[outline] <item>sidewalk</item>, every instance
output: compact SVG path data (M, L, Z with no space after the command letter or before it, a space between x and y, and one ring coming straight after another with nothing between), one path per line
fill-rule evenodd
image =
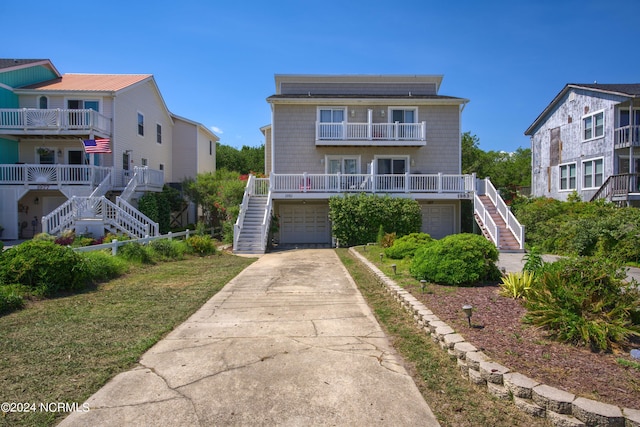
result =
M136 368L117 376L86 401L90 411L71 413L59 426L132 426L155 425L190 426L229 425L340 425L438 426L438 422L400 361L346 270L333 250L305 249L266 254L236 277L189 319L144 354Z

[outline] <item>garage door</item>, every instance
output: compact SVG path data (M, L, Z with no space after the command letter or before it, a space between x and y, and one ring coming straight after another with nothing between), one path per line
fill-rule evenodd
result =
M328 216L329 210L328 205L312 204L302 204L300 205L281 205L279 210L280 214L280 242L289 244L294 243L331 243L330 225Z
M422 231L429 234L433 238L438 239L454 233L454 205L422 205Z

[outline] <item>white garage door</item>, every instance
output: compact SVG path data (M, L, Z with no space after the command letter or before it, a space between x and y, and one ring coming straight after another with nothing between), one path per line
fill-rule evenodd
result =
M280 214L280 242L289 244L294 243L331 243L330 225L328 216L329 212L329 205L311 204L302 204L300 205L281 205L279 210Z
M438 239L454 233L454 205L422 205L422 232L428 233L433 238Z

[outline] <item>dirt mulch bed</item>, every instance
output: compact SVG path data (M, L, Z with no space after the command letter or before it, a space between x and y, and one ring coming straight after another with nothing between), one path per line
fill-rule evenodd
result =
M406 288L440 318L496 362L542 383L591 399L627 408L640 409L640 370L620 365L619 359L633 361L627 349L611 353L593 353L588 348L571 346L553 341L541 330L533 326L524 324L521 320L526 311L518 301L498 295L498 285L488 285L480 287L453 287L429 285L427 293L422 294L419 286ZM468 326L467 320L461 308L466 304L473 305L472 327ZM640 339L633 343L634 348L640 348Z

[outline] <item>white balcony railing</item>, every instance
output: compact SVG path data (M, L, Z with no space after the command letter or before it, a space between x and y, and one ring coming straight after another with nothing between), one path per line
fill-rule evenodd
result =
M640 146L640 126L631 126L630 125L616 128L614 132L615 136L615 140L614 144L615 148L626 148L630 146Z
M44 187L49 186L69 185L73 184L94 186L100 184L109 174L113 168L87 165L39 164L0 164L0 185L5 184L14 184L31 185Z
M381 193L457 193L460 198L471 198L471 194L475 191L475 180L474 175L452 174L340 174L270 174L270 187L272 194L285 192L292 193L333 193L356 192Z
M106 134L111 134L111 119L91 109L38 109L22 108L20 109L0 109L0 131L18 131L28 133L36 133L40 134L53 131L59 132L64 131L74 132L79 131L87 132L96 131Z
M381 142L385 141L392 142L415 142L426 143L426 122L416 123L402 123L398 122L392 123L352 123L348 122L332 123L326 123L316 122L316 141L370 141Z

